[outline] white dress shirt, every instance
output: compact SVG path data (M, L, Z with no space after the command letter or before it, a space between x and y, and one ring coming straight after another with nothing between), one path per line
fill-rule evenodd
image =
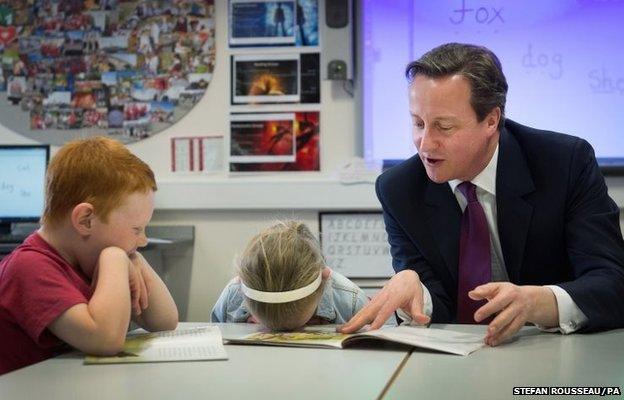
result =
M496 189L496 178L498 155L498 144L490 161L484 170L479 173L471 182L476 186L476 192L478 200L482 206L487 220L490 234L490 243L492 266L492 281L509 281L504 262L497 224ZM556 298L559 315L559 327L547 328L538 326L541 330L550 331L558 331L565 334L575 332L586 324L587 318L564 289L555 285L546 285L552 291ZM456 187L463 181L457 180L452 180L448 182L463 212L468 202ZM422 283L424 306L423 312L431 318L433 308L431 296L426 286ZM406 322L410 322L411 318L403 312L398 312L401 319L407 317Z

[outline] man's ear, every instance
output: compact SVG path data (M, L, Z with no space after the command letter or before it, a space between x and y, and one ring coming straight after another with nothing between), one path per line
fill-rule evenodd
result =
M88 203L80 203L74 207L71 213L71 222L73 227L79 234L84 236L92 234L93 223L93 219L95 218L94 208L92 204Z
M486 117L485 119L486 121L486 126L488 130L488 132L493 134L494 133L498 130L498 125L501 118L502 113L500 107L494 107Z
M330 276L332 271L331 270L329 267L324 267L322 271L322 279L326 280Z

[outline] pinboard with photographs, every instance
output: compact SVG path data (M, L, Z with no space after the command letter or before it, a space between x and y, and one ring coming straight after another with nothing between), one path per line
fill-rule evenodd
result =
M0 123L13 131L40 142L58 145L75 138L93 135L109 135L127 144L151 136L175 123L198 103L210 83L215 65L215 41L214 0L125 0L61 0L53 1L33 0L1 2L0 7L0 98Z
M322 252L329 267L350 278L389 278L394 272L392 266L392 260L382 213L378 211L363 212L319 212L319 229Z

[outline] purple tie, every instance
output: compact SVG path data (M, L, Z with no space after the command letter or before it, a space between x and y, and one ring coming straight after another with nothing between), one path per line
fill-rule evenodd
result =
M461 223L458 275L457 319L459 323L475 324L474 315L475 311L487 301L474 301L468 297L468 292L480 285L491 282L491 262L489 229L484 211L476 196L476 186L470 182L463 182L457 186L468 202L463 213ZM488 319L480 323L489 323Z

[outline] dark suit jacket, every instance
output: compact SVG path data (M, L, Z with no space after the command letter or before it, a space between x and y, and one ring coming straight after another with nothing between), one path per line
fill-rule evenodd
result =
M508 120L500 135L496 185L497 221L504 262L510 281L519 285L537 285L556 284L566 290L589 320L586 330L624 327L624 245L619 223L619 209L607 193L607 188L597 165L592 148L585 140L576 137L533 129ZM437 184L430 180L420 159L417 155L383 173L376 182L377 195L382 205L395 271L414 269L430 292L433 302L432 322L454 322L456 317L459 239L461 210L448 184Z

